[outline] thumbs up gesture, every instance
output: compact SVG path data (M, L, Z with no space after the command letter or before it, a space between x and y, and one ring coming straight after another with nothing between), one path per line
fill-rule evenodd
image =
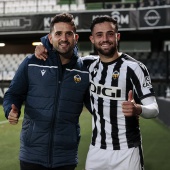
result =
M14 125L18 123L18 116L19 112L18 114L18 108L13 104L12 103L11 108L12 108L9 114L8 119L9 123Z
M139 116L141 114L142 110L141 105L135 103L133 96L133 93L131 89L128 94L128 101L123 102L122 105L122 111L124 114L124 115L129 117L130 116Z

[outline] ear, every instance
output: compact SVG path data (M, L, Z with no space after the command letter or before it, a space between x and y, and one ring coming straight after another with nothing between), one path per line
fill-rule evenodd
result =
M77 44L79 37L79 35L77 34L75 34L75 44Z
M117 33L117 39L119 42L120 38L120 33Z
M89 38L92 44L93 43L94 45L94 39L92 35L90 36L89 37Z
M76 42L78 41L79 37L79 35L77 34L75 34L75 38Z
M51 44L52 44L52 36L50 32L48 35L48 38Z

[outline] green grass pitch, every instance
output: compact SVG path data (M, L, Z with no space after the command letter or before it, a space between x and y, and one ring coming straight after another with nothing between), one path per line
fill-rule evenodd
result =
M153 119L148 120L140 118L140 125L142 133L143 142L144 156L145 166L145 170L169 170L170 168L170 129L159 122L157 119ZM22 118L17 125L11 125L7 122L3 122L6 120L3 111L2 106L0 106L0 170L19 170L19 162L18 158L19 152L19 138L22 121ZM89 145L91 136L91 116L85 108L80 117L81 133L81 140L79 148L79 162L78 166L75 170L84 170L85 160Z

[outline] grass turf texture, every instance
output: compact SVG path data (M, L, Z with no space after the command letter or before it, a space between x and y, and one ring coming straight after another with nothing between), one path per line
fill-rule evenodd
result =
M165 126L158 121L154 119L147 120L141 118L140 123L143 139L144 158L145 164L145 170L170 170L170 161L169 163L170 155L170 129ZM18 125L11 125L8 123L2 123L2 121L6 120L3 113L2 106L0 106L0 170L19 170L19 163L18 159L19 149L19 137L21 126L22 120L19 121ZM80 117L81 131L81 140L79 148L79 162L78 166L75 170L84 170L85 160L89 145L91 136L91 116L85 109Z

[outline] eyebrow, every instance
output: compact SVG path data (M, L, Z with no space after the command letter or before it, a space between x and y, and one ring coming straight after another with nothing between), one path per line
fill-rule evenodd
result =
M66 33L74 33L74 31L64 31ZM61 30L62 31L57 30L59 31L55 31L55 33L59 32L58 33L64 32Z
M111 30L106 32L107 33L112 33L110 32L116 33L116 31ZM101 33L105 33L101 31L98 32L94 33L96 34Z

